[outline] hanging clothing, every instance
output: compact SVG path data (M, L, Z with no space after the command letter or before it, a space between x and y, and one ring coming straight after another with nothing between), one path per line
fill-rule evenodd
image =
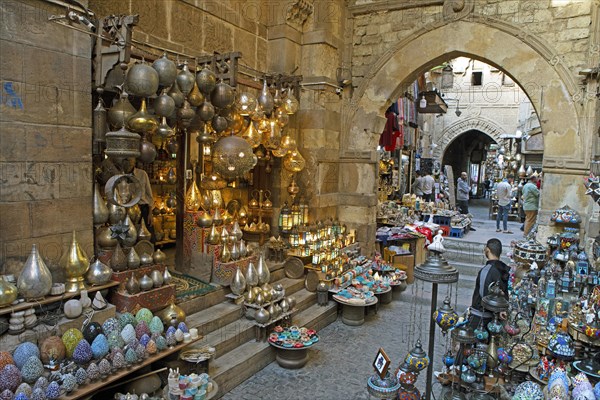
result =
M395 113L388 109L386 115L387 121L383 131L380 136L379 145L385 149L385 151L394 151L396 147L396 143L399 135L398 122L397 117Z

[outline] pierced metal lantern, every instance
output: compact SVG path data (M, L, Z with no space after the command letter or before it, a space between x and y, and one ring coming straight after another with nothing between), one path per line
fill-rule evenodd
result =
M441 328L443 335L447 333L448 329L452 328L458 321L458 315L454 309L451 306L449 296L444 301L442 306L435 311L432 316L437 325Z
M498 282L492 282L489 287L489 294L482 298L482 304L484 308L494 313L499 312L503 312L508 310L509 306L508 300L505 298L504 293L500 288Z
M247 141L242 138L235 136L227 136L219 139L215 144L213 148L212 157L214 170L225 179L233 180L244 175L254 167L256 162L253 156L252 148Z
M415 346L409 353L406 357L405 361L413 370L418 372L428 367L429 363L429 358L424 350L423 351L422 345L420 340L417 340Z
M117 131L113 131L106 133L105 137L106 143L106 147L105 151L106 155L116 162L123 159L131 157L136 158L140 156L140 144L141 138L139 134L129 131L122 126L121 129Z
M453 283L458 281L459 274L457 269L449 265L447 261L442 257L440 252L436 251L430 251L428 257L424 263L415 267L414 272L415 278L428 282L437 283Z

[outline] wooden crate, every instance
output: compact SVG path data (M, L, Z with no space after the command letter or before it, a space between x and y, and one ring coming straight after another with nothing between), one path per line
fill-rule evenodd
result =
M113 290L109 295L109 301L116 306L117 312L123 312L128 311L134 314L142 308L147 308L154 312L155 312L164 308L171 302L175 302L176 288L174 284L169 284L133 295L120 291Z

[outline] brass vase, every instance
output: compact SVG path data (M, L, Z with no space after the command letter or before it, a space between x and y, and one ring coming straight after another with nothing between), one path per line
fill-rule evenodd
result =
M113 272L111 268L97 259L91 264L86 274L86 278L88 283L94 286L102 285L110 281L112 277Z
M247 253L247 248L244 240L240 240L239 244L239 248L240 258L242 258L246 257Z
M101 195L98 183L94 184L93 209L93 222L95 225L99 225L103 224L107 222L109 218L109 210L104 200Z
M128 265L127 258L122 249L121 245L117 241L117 244L114 250L110 261L110 265L114 271L118 272L127 270Z
M153 262L156 264L164 264L166 260L167 256L166 255L161 249L158 249L154 252L153 257Z
M199 217L196 222L197 225L202 228L207 228L211 226L213 221L211 216L209 212L205 211L199 216Z
M235 261L239 259L240 256L239 249L237 242L234 242L230 253L231 255L231 259Z
M197 185L195 176L186 194L185 204L186 206L186 210L190 211L194 211L194 212L199 210L201 205L201 195Z
M63 256L61 260L60 265L65 272L66 280L65 286L66 292L77 292L86 289L84 277L89 268L90 264L89 260L77 240L75 231L73 231L72 240L68 250Z
M189 102L192 106L197 107L204 102L205 99L203 94L202 94L198 88L197 84L194 81L194 84L192 90L189 94L187 98Z
M229 233L226 227L223 227L221 231L220 238L220 242L223 244L227 244L229 240Z
M238 267L232 279L230 286L232 293L239 296L239 295L243 294L246 287L246 280L242 273Z
M17 291L27 300L41 299L50 292L52 285L52 276L49 270L46 266L39 253L36 244L33 244L31 253L28 258L17 280Z
M222 263L228 263L230 260L231 262L231 253L226 243L223 243L222 245L223 247L220 258Z
M172 301L167 307L155 314L162 320L165 327L173 326L177 327L178 323L185 322L186 316L185 312L178 306Z
M265 261L262 252L259 256L258 264L256 270L258 278L258 284L261 285L266 284L264 283L269 283L270 279L270 271Z
M216 227L215 224L213 224L209 233L207 240L208 244L215 245L219 244L220 240L220 236Z
M243 233L240 228L238 221L234 221L233 226L231 232L231 234L235 236L238 241L242 239L243 235Z
M145 99L142 99L142 102L139 111L134 114L129 118L127 123L130 130L134 132L143 134L145 133L152 134L157 129L158 125L158 121L152 115L148 113Z
M18 292L17 287L12 284L1 278L0 279L0 307L4 307L9 305L14 302L17 298Z
M255 268L253 263L249 263L246 269L246 271L245 275L246 281L249 286L256 286L258 283L258 274L256 269Z

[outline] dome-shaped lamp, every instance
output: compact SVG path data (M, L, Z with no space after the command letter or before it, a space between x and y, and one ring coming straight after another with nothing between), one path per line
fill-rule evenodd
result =
M415 346L409 353L405 358L405 362L410 366L412 370L418 372L425 369L429 364L429 358L426 353L423 349L420 340L417 340Z
M499 286L498 282L492 282L489 287L489 294L482 298L482 304L484 308L490 311L496 313L508 311L509 305L508 301L505 297L503 292Z

